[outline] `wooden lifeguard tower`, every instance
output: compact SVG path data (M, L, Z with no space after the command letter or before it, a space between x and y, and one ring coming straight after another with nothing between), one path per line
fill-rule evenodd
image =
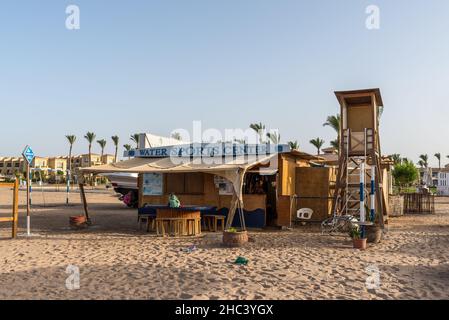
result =
M339 139L339 167L333 204L334 216L340 216L344 215L358 217L360 225L376 225L383 227L387 217L386 202L383 190L383 174L381 168L381 153L379 133L379 117L383 104L380 89L365 89L367 90L345 91L334 92L340 104L341 121Z

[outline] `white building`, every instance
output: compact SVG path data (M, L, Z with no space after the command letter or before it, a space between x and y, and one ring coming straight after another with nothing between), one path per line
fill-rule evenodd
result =
M447 170L439 172L438 177L437 195L449 196L449 170Z

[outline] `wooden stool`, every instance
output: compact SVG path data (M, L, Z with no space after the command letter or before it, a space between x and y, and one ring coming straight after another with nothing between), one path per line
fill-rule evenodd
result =
M202 218L204 218L204 223L205 229L206 227L208 231L217 232L218 230L218 223L220 220L221 224L222 231L224 231L225 225L225 217L221 215L206 215Z
M144 222L146 222L147 226L146 232L148 232L151 230L155 230L155 221L156 217L153 215L138 215L138 229L141 230L142 224Z
M187 219L179 218L157 218L156 221L156 227L157 235L160 236L165 236L171 234L174 236L181 236L186 233L184 232L186 223L185 220Z
M201 235L201 218L194 218L190 219L187 219L187 235L192 236Z

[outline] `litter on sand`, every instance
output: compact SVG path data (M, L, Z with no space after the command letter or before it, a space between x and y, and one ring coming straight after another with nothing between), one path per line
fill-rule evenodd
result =
M246 265L244 266L248 265L249 261L249 260L243 257L241 257L239 256L234 263L238 265Z
M191 245L193 246L188 246L190 247L182 249L180 250L186 253L191 253L197 250L197 247L195 245Z

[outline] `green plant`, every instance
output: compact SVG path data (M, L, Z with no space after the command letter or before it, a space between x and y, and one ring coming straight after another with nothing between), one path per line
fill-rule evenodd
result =
M182 140L181 134L178 132L173 132L171 136L172 138L177 140L180 141Z
M293 141L289 141L288 144L291 149L295 150L299 150L299 144L297 140Z
M136 144L136 147L138 150L139 146L139 139L140 135L136 133L136 134L131 135L130 140Z
M118 136L112 136L111 138L113 142L115 147L115 151L114 162L117 162L118 158L118 148L119 142L120 140Z
M93 165L92 164L92 144L93 142L96 138L96 134L92 132L87 132L85 136L84 137L88 142L88 146L89 153L88 151L89 159L89 166Z
M104 155L104 151L107 144L107 141L104 139L100 139L102 140L98 140L97 142L100 146L101 150L101 157L103 158Z
M423 154L419 156L419 160L420 159L418 163L421 167L428 168L428 156L427 154Z
M403 161L403 162L395 165L393 169L392 174L394 178L395 183L399 188L399 192L401 192L402 188L410 186L418 179L419 174L417 169L414 164L410 161Z
M266 126L260 122L261 123L256 123L250 124L250 128L256 132L259 138L259 141L261 144L264 143L264 138L263 134L265 130Z
M358 226L354 226L350 229L349 234L349 236L353 239L358 240L356 239L361 239L361 232L359 227Z
M238 232L237 228L233 227L230 228L226 231L232 233L237 233Z
M321 149L325 142L324 140L318 137L318 138L310 140L310 144L311 144L317 148L317 154L320 155Z
M339 138L340 132L341 118L340 114L338 114L334 116L328 116L325 123L324 122L323 126L328 126L335 130L335 131L337 134L337 139L331 141L330 144L333 147L338 150L339 150L340 144L340 136Z
M280 144L281 137L279 133L275 132L270 132L268 133L267 134L267 138L272 142L270 143L276 144Z

